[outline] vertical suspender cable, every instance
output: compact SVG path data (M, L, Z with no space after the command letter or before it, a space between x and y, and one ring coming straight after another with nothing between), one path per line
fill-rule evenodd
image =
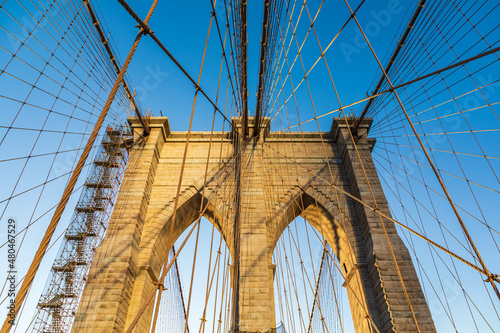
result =
M260 127L260 119L262 108L262 104L264 79L266 67L265 65L267 56L267 41L268 31L267 31L269 11L269 0L264 0L264 13L262 33L261 40L260 62L259 77L259 81L257 101L255 116L255 123L254 134L256 137L259 135Z
M247 76L247 16L247 0L242 0L240 10L240 22L241 26L240 31L241 55L241 62L242 88L242 92L241 90L243 105L242 104L243 111L243 133L244 137L248 137L248 99Z
M104 46L118 75L120 72L120 68L114 55L109 45L109 41L106 38L92 7L89 0L83 0L84 3L89 13L103 45ZM137 116L140 121L144 131L144 135L149 135L149 127L145 122L140 111L132 93L131 92L124 78L123 77L122 82L123 86L126 92L127 96L132 104Z
M86 160L94 144L101 127L104 121L132 58L136 50L140 40L144 33L143 27L141 28L135 40L120 72L117 78L100 115L93 129L82 154L63 193L63 194L36 253L18 293L15 299L15 313L18 312L34 279L39 266L44 256L48 246L62 215L81 172L84 166ZM1 329L0 333L8 333L11 329L13 325L10 321L10 317L8 315ZM159 0L154 0L152 5L145 20L146 25L149 20Z
M357 25L361 32L377 62L382 71L384 76L391 88L404 114L428 161L444 193L454 212L461 227L479 262L484 271L484 273L488 278L484 281L488 281L491 285L498 298L500 299L500 293L495 283L496 276L489 271L477 248L454 203L436 167L423 143L404 106L398 94L394 89L393 85L371 45L356 17L354 17ZM350 11L352 12L351 8L346 1Z
M421 11L425 4L426 0L421 0L413 16L408 24L406 29L399 42L389 62L386 67L384 72L387 73L389 72L405 42L408 35L413 28L416 21ZM359 118L356 121L352 128L352 132L354 136L360 124L364 118L369 108L373 102L373 99L369 99ZM381 87L385 79L385 75L383 74L371 95L376 95ZM354 13L351 15L355 15Z

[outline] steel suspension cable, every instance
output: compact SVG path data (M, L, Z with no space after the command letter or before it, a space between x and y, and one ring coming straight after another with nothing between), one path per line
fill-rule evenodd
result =
M231 122L222 112L217 106L208 96L205 92L200 86L200 80L196 81L192 78L176 59L157 37L147 24L147 21L142 21L139 16L135 13L125 0L117 0L124 8L136 21L144 32L146 34L152 38L153 40L164 52L174 63L182 72L193 84L196 88L196 91L199 91L209 102L221 115L231 126Z
M91 134L83 152L73 173L65 190L58 206L44 236L26 275L27 276L20 288L19 292L16 296L15 303L15 313L19 310L32 283L36 273L54 232L63 212L82 169L93 145L104 120L110 107L127 69L144 31L142 28L137 36L110 94ZM6 333L10 331L12 325L9 321L9 317L7 317L2 327L1 332ZM147 23L154 11L158 0L155 0L149 11L145 21Z
M421 140L419 135L411 121L405 107L402 103L397 92L393 89L393 92L404 114L411 126L412 130L417 138L428 161L432 168L434 173L444 192L458 220L460 225L463 230L479 261L483 269L484 274L486 275L495 292L500 301L500 293L495 283L495 276L489 272L470 235L451 197L434 164ZM354 17L355 21L377 62L391 88L394 89L393 85L378 58L356 17ZM349 5L347 0L345 2L352 14L353 13L351 8Z

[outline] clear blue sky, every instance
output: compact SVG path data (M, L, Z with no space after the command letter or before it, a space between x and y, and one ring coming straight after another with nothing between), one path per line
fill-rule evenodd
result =
M427 134L424 140L456 204L465 211L460 211L489 267L497 274L499 250L495 245L500 239L497 231L488 232L485 222L498 230L500 184L495 174L500 170L498 139L499 65L494 55L469 64L445 77L446 83L437 79L415 84L399 92L419 132ZM444 238L438 221L465 245L464 237L448 204L443 198L437 182L394 100L383 98L378 101L372 133L378 141L373 154L385 191L396 219L428 235L432 239L472 261L471 254L449 235ZM436 20L420 26L420 34L412 39L412 52L402 53L398 69L401 74L391 73L391 79L398 84L465 58L476 55L491 46L497 47L500 39L496 19L499 13L494 0L480 4L460 3L459 7L474 24L473 29L451 2L426 6L426 15ZM435 267L426 244L405 234L403 238L410 247L423 282L435 321L442 332L452 331L452 325L438 297L449 302L455 324L461 332L484 332L500 330L498 315L490 304L479 274L458 262L453 263L444 255L442 260L453 270L455 264L467 295L463 293L456 280L437 256ZM194 93L191 83L148 37L143 37L128 71L128 77L143 110L151 109L154 115L168 116L172 130L187 131ZM210 19L211 1L160 1L150 24L155 33L193 78L197 78ZM325 55L343 105L356 102L370 93L381 74L378 65L352 19ZM385 66L418 1L400 0L381 1L366 1L357 16L368 36L376 53ZM11 130L0 147L0 160L25 156L35 147L33 154L78 148L85 136L66 136L60 147L56 146L62 135L45 132L34 147L35 133ZM107 0L95 7L113 41L113 46L122 64L137 32L136 23L116 1ZM33 191L13 199L1 220L13 215L22 227L56 204L68 177L48 184L32 218L32 213L40 192ZM249 111L253 114L256 104L263 1L248 1L248 67ZM21 63L14 63L0 77L1 135L6 134L18 105L9 98L22 98L26 93L23 84L5 73L13 73L30 82L36 74ZM3 70L17 44L8 35L23 36L23 31L7 16L7 11L25 25L33 24L33 19L11 0L1 9L0 64ZM343 1L325 1L314 24L323 49L327 46L349 17L349 12ZM308 78L317 115L339 108L325 64L321 59ZM215 99L222 50L213 24L200 85L211 98ZM27 163L16 193L43 182L47 176L53 159L40 158ZM26 268L50 217L49 213L30 229L20 254L19 269L21 277ZM0 162L2 178L1 200L10 196L25 161ZM57 243L44 261L30 295L28 306L34 308L57 250ZM210 130L213 107L199 95L193 127L196 131ZM312 31L300 52L307 72L321 54ZM314 116L305 81L296 92L299 113L302 122ZM45 116L28 108L13 126L40 128ZM70 172L77 153L58 156L49 178ZM192 243L180 258L185 291L189 282L193 247ZM301 44L310 25L309 18L304 10L295 35ZM60 235L69 221L78 196L73 196L55 235ZM143 19L149 8L150 2L132 0L128 2ZM304 76L299 58L290 75L296 87ZM190 330L197 330L202 304L195 301ZM225 22L223 2L218 0L216 12L223 34ZM49 99L41 95L31 97L34 104L50 108ZM333 114L320 118L320 130L329 131ZM289 102L291 125L298 124L293 97ZM224 73L218 105L223 111L226 83ZM60 128L65 120L52 117L47 126L52 129ZM307 3L313 18L322 2L316 0ZM38 68L44 64L24 50L23 56ZM69 128L75 131L89 133L90 129L73 122ZM316 121L303 125L303 131L318 131ZM290 64L298 53L294 40L289 55ZM204 294L204 285L195 285L194 295ZM346 109L360 114L364 103ZM204 220L203 234L210 233L211 225ZM488 321L491 328L480 317L474 307L479 308ZM209 240L203 239L200 246L208 252ZM222 130L222 117L217 117L216 130ZM285 97L289 97L291 89L289 80L285 87ZM39 82L40 86L53 89L51 82ZM301 7L299 3L293 16L294 23ZM281 100L271 112L275 113L283 105ZM360 0L348 2L354 10ZM470 312L474 313L476 324L471 320ZM23 332L24 320L17 332ZM438 271L443 282L438 284ZM493 303L498 307L498 300L493 297ZM482 91L472 92L478 85ZM279 126L272 124L274 130L280 130ZM428 283L433 282L436 292ZM420 270L420 263L427 274Z

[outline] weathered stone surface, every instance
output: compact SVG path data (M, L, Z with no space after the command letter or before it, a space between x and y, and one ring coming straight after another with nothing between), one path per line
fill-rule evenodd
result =
M162 263L175 240L203 213L223 235L235 263L231 268L233 295L233 330L241 332L272 332L275 326L273 250L282 232L295 217L302 216L324 236L339 259L344 275L356 332L374 332L373 325L381 332L417 332L416 321L421 332L435 332L435 328L408 251L398 235L393 223L336 189L340 188L390 217L389 209L370 154L375 141L367 138L371 120L364 120L359 128L357 145L353 144L348 126L343 118L334 119L331 131L324 133L269 133L269 119L263 119L260 138L241 140L241 118L233 118L233 132L226 133L191 132L177 206L176 219L172 221L187 132L170 132L167 118L151 118L152 130L146 141L140 142L141 129L136 119L130 119L138 144L130 151L130 159L105 239L97 251L77 314L72 332L124 332L156 286ZM137 324L135 332L148 332L153 309L151 302ZM253 119L249 118L250 133L253 133Z

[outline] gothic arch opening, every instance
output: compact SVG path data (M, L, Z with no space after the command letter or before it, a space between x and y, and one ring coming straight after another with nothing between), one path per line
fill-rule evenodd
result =
M334 251L335 255L339 258L346 258L349 252L349 243L342 224L346 223L340 215L341 211L335 203L329 202L327 203L320 198L312 196L304 191L299 191L289 200L290 204L283 214L278 218L276 230L274 237L275 246L282 233L288 226L293 221L299 216L311 224L325 239L330 245ZM327 205L330 209L325 208Z
M222 215L207 197L202 197L201 192L193 189L180 196L172 233L170 236L173 217L173 210L169 203L160 209L147 214L139 255L139 269L145 272L137 277L134 286L131 304L127 317L127 326L133 319L138 309L138 304L144 304L151 290L155 290L155 284L161 276L164 262L169 255L168 263L172 262L173 255L172 246L180 252L176 262L166 276L167 279L178 279L170 284L178 287L175 305L171 298L160 301L156 322L158 326L174 327L167 323L172 312L183 315L190 326L197 330L199 326L225 325L228 306L219 306L232 300L226 296L230 293L230 276L231 252L227 245L227 224ZM138 325L148 327L152 326L157 301L150 302ZM184 326L177 321L175 327L179 327L179 332L184 332ZM218 309L214 306L217 297ZM168 295L172 290L161 293ZM172 275L175 270L178 275Z
M231 137L221 140L221 148L228 147L227 161L236 162L232 167L215 165L209 178L196 178L207 171L198 158L200 152L206 152L211 140L201 134L189 156L185 157L186 136L182 133L171 134L166 119L158 118L146 144L132 151L130 164L126 171L126 179L118 197L108 233L102 247L97 251L76 321L79 326L90 332L96 327L104 327L114 330L123 330L141 316L136 326L137 331L149 331L154 307L150 298L158 289L158 276L170 248L198 217L203 215L218 229L229 246L229 253L234 253L235 263L231 268L232 296L231 330L238 332L266 332L275 330L274 276L276 271L272 259L277 240L291 221L300 216L309 222L315 231L333 247L329 255L338 258L339 273L344 279L356 332L370 332L372 324L383 332L402 331L411 332L414 323L408 321L408 314L412 313L411 304L401 304L401 295L406 294L393 261L398 260L407 272L406 279L413 288L407 292L413 303L419 306L415 316L433 332L433 324L407 250L397 234L394 225L386 224L391 232L388 237L376 213L346 197L337 198L334 188L325 184L316 186L306 172L281 176L273 174L273 169L278 172L288 161L265 154L264 145L275 142L271 136L266 144L260 140L245 143L240 158L233 160L234 141ZM353 152L347 141L349 128L337 118L332 129L331 147L339 147L342 155L334 148L328 157L335 166L334 172L348 192L360 196L361 200L370 202L366 196L367 188L356 160L360 158L374 170L370 152L372 143L363 144L360 157ZM304 166L311 156L305 151L313 153L314 169L305 168L319 177L326 173L324 151L319 144L323 141L321 133L310 135L307 147L297 153ZM389 212L376 174L370 173L382 211ZM180 197L174 185L179 179L175 173L189 161L188 175L182 180ZM398 246L397 259L391 258L386 238ZM213 196L216 188L236 192ZM371 120L363 124L365 133ZM308 279L307 283L314 286L314 281ZM230 211L225 214L224 203ZM295 288L292 283L288 294ZM174 205L177 215L173 218Z
M229 236L227 228L228 222L223 216L223 212L219 210L214 206L213 201L203 197L200 191L194 189L180 197L171 236L170 236L172 225L174 203L172 202L167 205L148 218L152 221L146 224L150 227L145 233L146 238L152 237L150 241L145 241L141 247L149 251L148 262L153 263L158 258L164 259L165 254L168 250L177 240L198 218L200 214L214 225L226 242ZM158 254L163 252L163 256Z
M274 236L273 253L273 262L277 265L274 280L276 315L276 322L282 321L287 331L306 332L333 332L342 325L343 330L361 332L370 332L370 324L366 318L367 309L365 303L366 291L362 286L352 248L356 240L346 233L346 225L351 223L346 213L333 202L327 201L319 195L313 197L313 189L305 191L297 191L283 215L278 221ZM335 302L325 302L329 298Z
M199 224L187 241L182 251L177 258L177 264L166 274L165 285L167 289L163 291L156 321L156 332L184 333L186 321L188 325L188 331L222 332L227 331L230 323L230 316L231 288L230 269L232 262L230 252L223 237L209 220L202 216ZM174 247L178 249L187 236L191 228L189 227L179 237ZM172 250L169 258L173 257Z

